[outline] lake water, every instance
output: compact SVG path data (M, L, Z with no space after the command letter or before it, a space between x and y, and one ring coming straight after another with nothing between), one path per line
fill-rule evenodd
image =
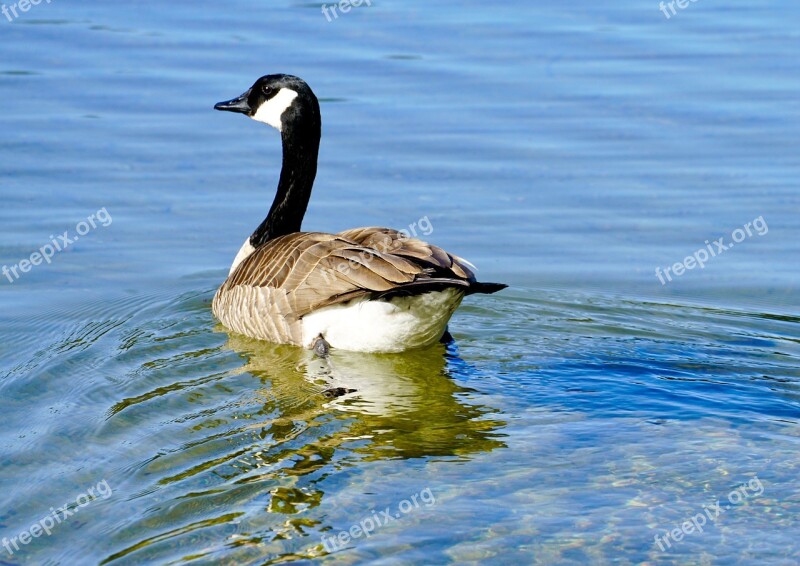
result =
M655 1L507 3L371 2L327 19L318 3L275 2L109 3L57 0L0 17L0 191L0 264L18 269L0 280L0 528L2 564L263 564L310 561L334 564L797 564L800 560L800 289L800 217L798 139L800 132L800 7L797 3L733 4L702 0L664 14ZM455 344L390 357L333 353L329 368L303 350L260 343L226 332L211 315L210 302L240 244L266 215L281 164L278 133L243 117L212 111L213 103L240 95L258 76L275 71L305 77L321 99L324 124L319 173L304 229L330 232L358 226L431 226L424 238L476 263L480 279L510 284L502 294L469 298L451 321ZM19 264L66 232L71 244L38 265ZM321 393L332 385L356 391L332 400Z

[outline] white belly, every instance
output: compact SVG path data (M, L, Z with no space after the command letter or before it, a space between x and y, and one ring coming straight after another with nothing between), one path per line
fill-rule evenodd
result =
M396 297L388 301L374 301L362 300L324 308L303 317L303 345L309 347L317 336L321 335L334 348L351 351L392 353L433 344L441 338L453 313L465 295L462 290L450 288L409 297Z

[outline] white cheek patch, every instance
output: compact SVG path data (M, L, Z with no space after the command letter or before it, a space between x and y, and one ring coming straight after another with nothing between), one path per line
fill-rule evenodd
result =
M260 106L252 117L254 120L265 123L275 128L279 131L282 131L281 117L284 111L289 108L294 100L299 95L296 91L286 88L282 88L275 96L265 102Z

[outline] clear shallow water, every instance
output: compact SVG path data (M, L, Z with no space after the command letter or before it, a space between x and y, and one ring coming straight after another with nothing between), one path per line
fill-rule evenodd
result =
M11 537L104 479L113 490L10 556L0 547L0 559L9 564L262 563L309 559L335 563L797 563L799 399L798 266L798 7L785 1L769 8L724 6L703 0L667 20L653 3L480 4L372 3L328 23L317 4L225 4L96 6L74 1L36 6L12 23L0 19L0 92L2 96L0 263L12 266L101 208L114 218L13 282L0 279L0 447L0 537ZM434 229L426 238L478 264L482 278L512 284L503 294L471 300L452 319L456 345L398 356L334 355L329 369L297 349L260 344L228 333L213 320L209 303L235 252L268 208L280 161L277 134L258 124L210 110L214 102L240 94L259 74L283 71L306 77L322 100L324 135L318 179L305 228L332 231L360 225L406 226L427 216ZM769 228L664 285L653 274L760 216ZM764 491L728 508L712 523L662 551L654 540L756 477ZM436 498L333 553L321 540L428 489ZM357 390L336 400L321 394L329 386Z

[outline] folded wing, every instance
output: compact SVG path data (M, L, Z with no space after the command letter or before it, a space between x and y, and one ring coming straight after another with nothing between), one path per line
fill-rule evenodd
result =
M408 238L396 230L375 227L349 230L338 234L310 233L295 233L274 239L258 248L240 264L219 290L221 294L240 286L280 290L290 313L299 318L316 309L364 296L378 297L401 293L418 293L430 288L453 286L468 288L475 278L464 262L441 249L414 238Z

